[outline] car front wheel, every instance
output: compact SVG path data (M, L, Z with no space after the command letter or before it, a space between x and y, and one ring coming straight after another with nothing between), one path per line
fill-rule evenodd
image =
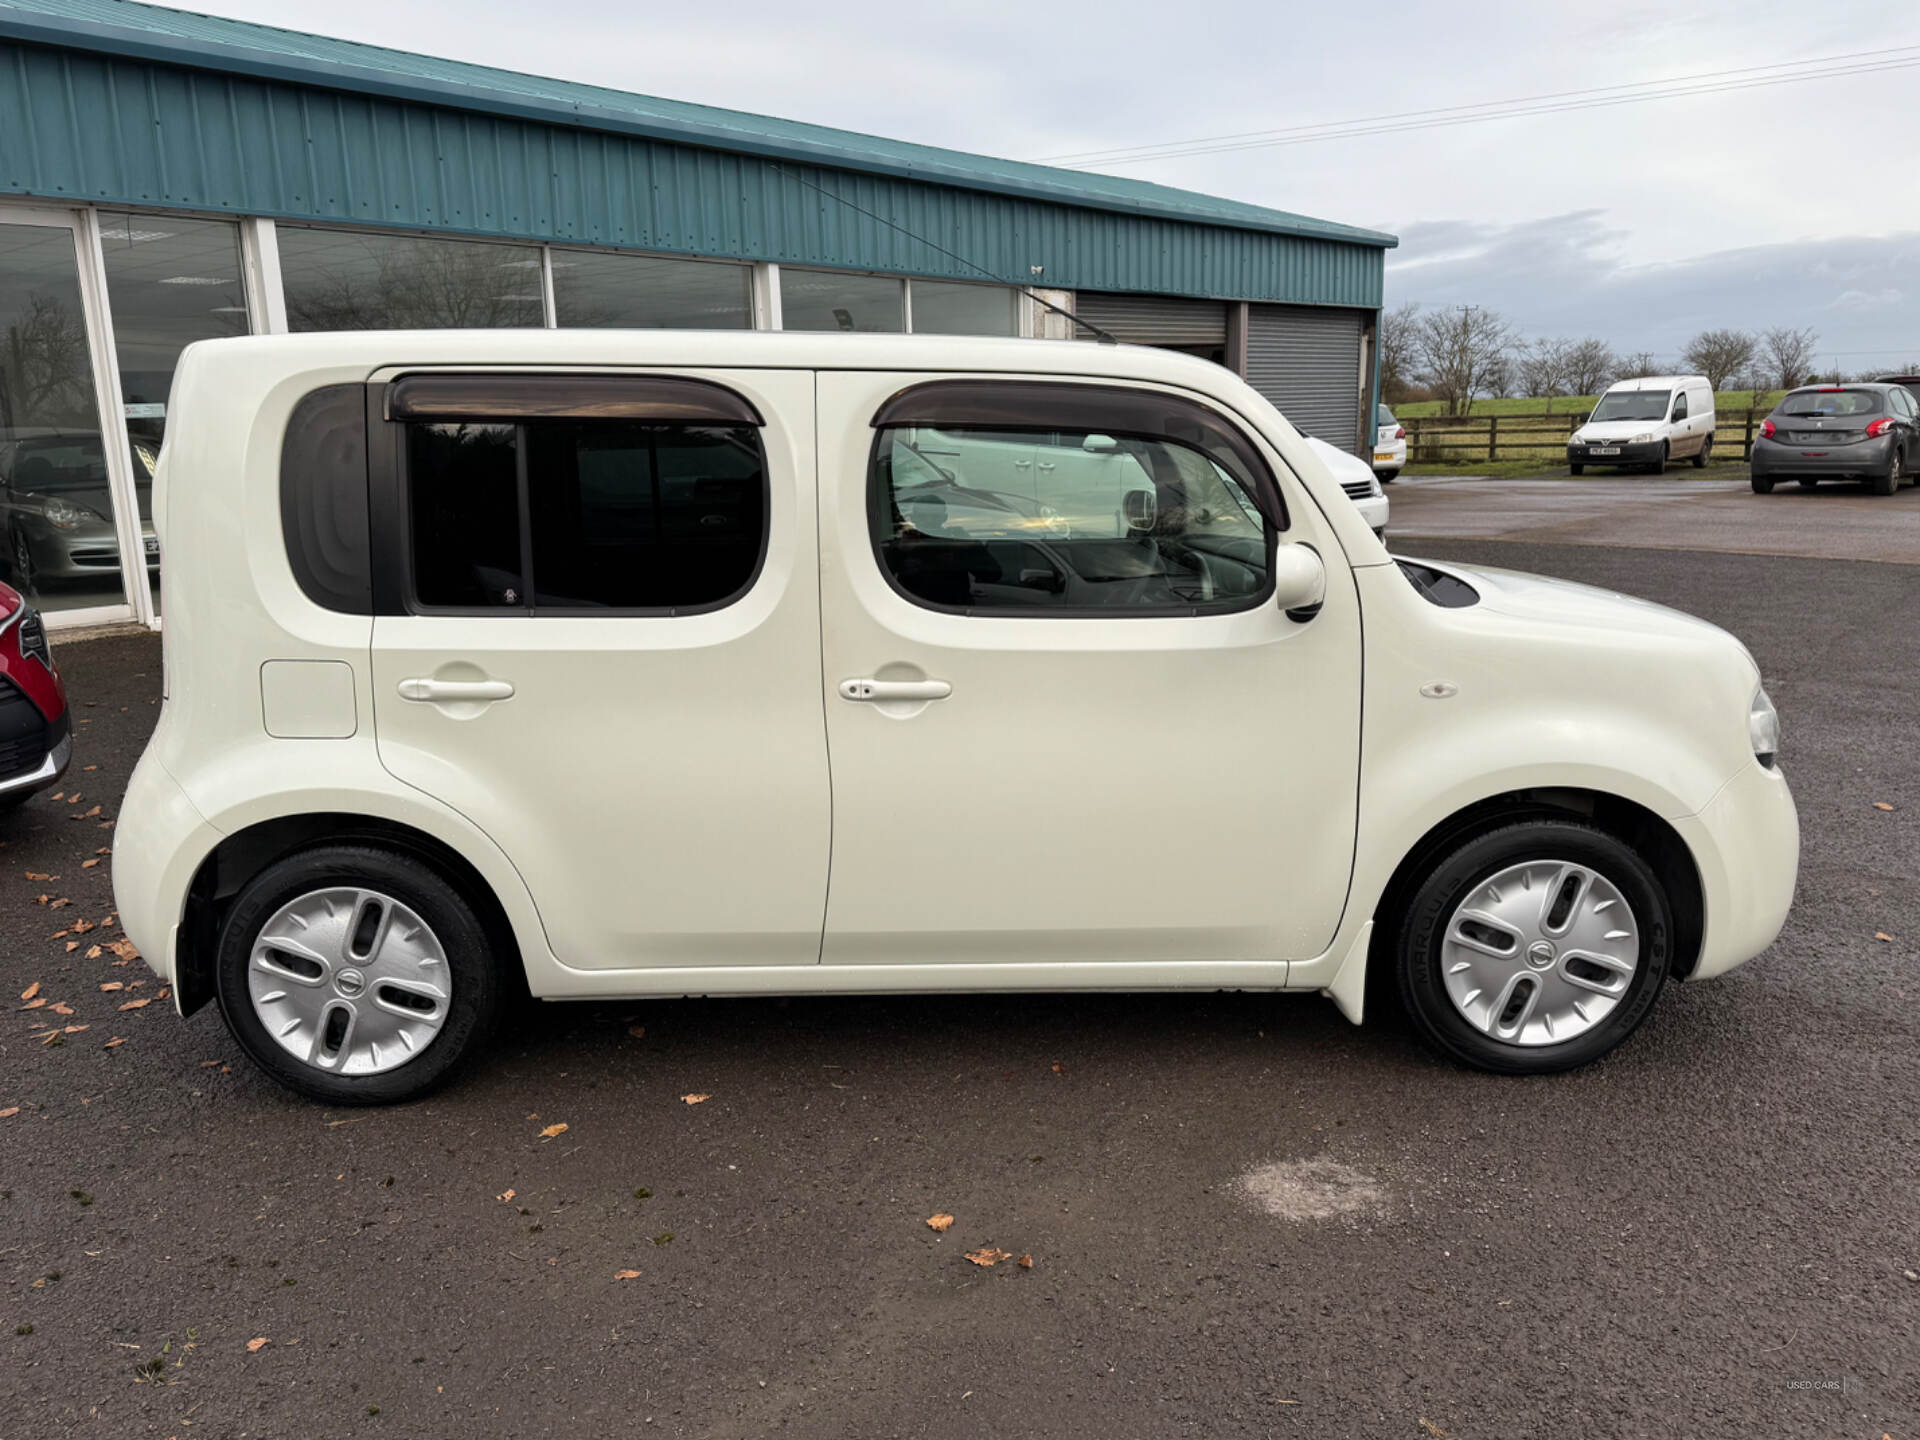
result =
M333 1104L381 1104L417 1098L442 1084L482 1043L499 1009L503 989L498 961L487 931L467 898L436 871L407 855L370 845L334 844L296 853L266 868L240 890L222 924L215 964L220 1007L237 1041L268 1074L297 1093Z
M1661 879L1636 851L1606 830L1577 821L1541 819L1512 823L1469 840L1440 857L1412 895L1400 923L1397 952L1400 995L1416 1028L1442 1055L1497 1074L1536 1074L1567 1070L1594 1060L1624 1041L1648 1015L1672 964L1672 906Z

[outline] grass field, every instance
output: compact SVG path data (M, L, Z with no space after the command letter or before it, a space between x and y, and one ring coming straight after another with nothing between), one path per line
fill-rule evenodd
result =
M1503 398L1476 400L1470 413L1475 416L1542 415L1548 414L1548 400L1537 398ZM1771 409L1785 393L1781 391L1759 392L1733 390L1716 393L1716 412L1743 413L1751 406L1763 411ZM1396 416L1403 419L1436 417L1444 413L1443 401L1421 401L1392 407ZM1574 397L1561 396L1551 400L1553 416L1568 415L1591 410L1598 399L1594 396Z

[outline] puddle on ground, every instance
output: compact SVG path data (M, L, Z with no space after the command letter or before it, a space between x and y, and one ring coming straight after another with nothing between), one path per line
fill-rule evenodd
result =
M1336 1161L1323 1158L1272 1162L1250 1169L1235 1182L1235 1187L1253 1206L1279 1219L1297 1222L1319 1221L1347 1217L1379 1217L1386 1212L1387 1193L1375 1177Z

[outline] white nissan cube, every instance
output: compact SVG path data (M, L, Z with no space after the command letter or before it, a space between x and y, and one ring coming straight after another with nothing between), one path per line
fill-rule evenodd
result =
M120 813L113 872L125 928L187 1013L216 1001L240 1046L276 1080L332 1105L406 1100L485 1057L488 1029L522 984L538 999L922 991L1235 990L1321 992L1358 1022L1370 996L1397 996L1424 1037L1453 1060L1512 1075L1563 1070L1602 1056L1638 1028L1667 982L1719 976L1772 942L1793 897L1799 843L1774 714L1748 651L1715 626L1636 599L1547 579L1392 558L1293 426L1223 367L1159 350L1012 339L585 331L277 335L194 344L178 366L153 507L164 545L165 705Z

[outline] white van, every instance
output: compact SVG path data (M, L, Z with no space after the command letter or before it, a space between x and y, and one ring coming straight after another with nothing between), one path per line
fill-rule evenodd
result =
M1714 391L1704 376L1643 377L1616 383L1601 396L1585 422L1571 437L1566 450L1571 474L1580 475L1589 464L1640 469L1653 474L1664 473L1670 462L1687 458L1697 468L1704 468L1710 458L1716 423Z
M567 331L271 335L191 345L178 366L154 507L165 549L164 707L118 816L113 880L126 931L187 1012L216 1000L241 1047L283 1084L335 1104L416 1096L474 1057L509 992L547 999L838 992L1222 989L1320 991L1359 1021L1371 973L1399 992L1423 1036L1458 1060L1509 1074L1565 1069L1603 1054L1637 1028L1667 980L1718 976L1772 942L1795 888L1798 821L1776 758L1779 727L1751 656L1723 630L1662 608L1574 584L1391 558L1304 439L1257 393L1220 366L1155 349L947 337Z

